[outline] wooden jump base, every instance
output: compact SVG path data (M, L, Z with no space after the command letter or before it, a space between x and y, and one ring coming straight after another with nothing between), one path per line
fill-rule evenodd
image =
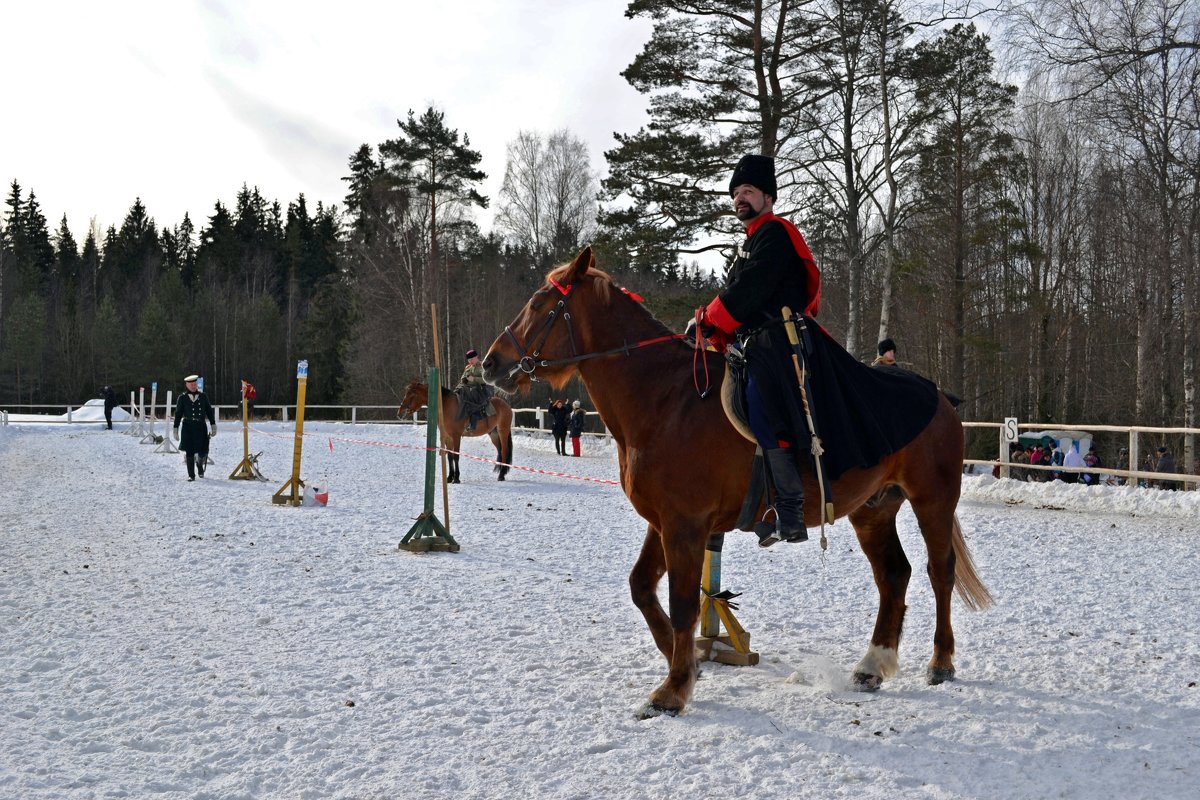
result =
M243 434L243 446L244 454L242 459L229 476L229 480L267 480L258 468L257 459L259 454L251 455L248 446L248 400L245 395L245 389L243 385L242 410Z
M750 650L750 634L743 628L734 615L730 600L738 595L720 589L721 552L723 547L724 532L710 535L706 548L702 579L700 607L700 635L694 640L701 659L739 666L751 666L759 664L759 653ZM722 624L727 631L721 635Z

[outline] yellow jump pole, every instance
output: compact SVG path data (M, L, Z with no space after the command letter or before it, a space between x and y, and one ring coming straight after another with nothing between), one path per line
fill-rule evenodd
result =
M230 480L253 480L258 478L255 461L250 455L248 444L248 412L247 383L243 379L241 388L242 392L243 447L244 451L243 459L229 476Z
M305 359L298 362L297 373L298 386L296 420L292 474L288 481L273 495L272 502L276 504L286 504L298 507L303 502L299 491L304 484L300 477L300 471L307 376L308 363ZM290 489L290 493L286 497L283 493Z

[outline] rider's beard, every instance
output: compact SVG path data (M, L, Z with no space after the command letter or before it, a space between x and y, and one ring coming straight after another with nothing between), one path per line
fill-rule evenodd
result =
M745 222L753 219L761 214L765 205L755 208L752 202L739 203L735 208L735 216L741 221Z

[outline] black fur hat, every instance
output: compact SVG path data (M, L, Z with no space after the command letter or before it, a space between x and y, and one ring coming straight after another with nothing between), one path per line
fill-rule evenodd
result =
M751 154L742 157L733 171L728 190L731 195L736 187L743 184L748 184L754 186L773 199L777 199L777 187L773 157L768 156Z
M878 355L881 356L890 351L894 351L896 348L895 342L890 338L886 338L878 343Z

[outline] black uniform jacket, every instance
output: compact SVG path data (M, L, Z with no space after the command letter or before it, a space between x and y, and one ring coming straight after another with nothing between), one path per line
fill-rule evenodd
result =
M206 395L202 391L193 395L184 391L180 396L175 409L174 426L181 429L179 448L185 452L198 453L208 453L209 435L206 422L215 425L215 416L214 411Z

